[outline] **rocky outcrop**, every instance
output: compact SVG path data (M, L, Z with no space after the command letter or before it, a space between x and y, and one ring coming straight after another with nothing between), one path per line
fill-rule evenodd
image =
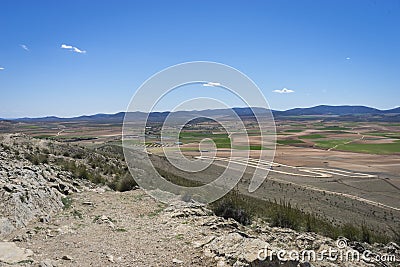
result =
M281 255L279 259L276 252L283 250L287 252L296 251L313 250L317 253L331 249L338 249L337 241L312 233L301 233L289 229L270 227L265 222L257 221L248 226L244 226L231 219L226 219L216 216L204 206L193 203L186 205L179 204L166 207L148 196L141 190L128 191L120 193L108 190L87 190L71 195L72 203L70 207L54 214L50 222L45 223L38 220L29 224L26 229L19 229L7 239L6 246L19 251L18 257L14 257L12 253L0 254L0 266L8 266L8 262L20 262L12 266L184 266L234 266L295 267L374 266L386 266L397 267L400 262L385 262L372 264L362 260L345 261L324 259L322 260L296 259L294 255ZM368 250L374 255L393 255L399 260L400 252L396 243L369 245L365 243L350 242L342 238L341 251L353 253Z
M165 210L171 218L186 220L191 217L197 226L206 230L202 230L205 236L201 239L193 242L195 247L202 248L205 255L215 259L219 266L291 267L328 266L399 266L400 261L400 250L398 245L392 242L386 245L378 244L371 245L366 243L352 242L344 238L336 240L313 233L306 232L302 233L290 229L270 227L265 222L259 221L255 222L249 227L242 226L232 219L225 219L215 216L203 206L191 204L188 208L178 205L174 205ZM379 262L375 259L383 259ZM330 250L332 254L328 254Z
M51 215L61 209L64 205L62 199L73 192L77 192L76 181L71 180L71 174L51 165L45 164L41 164L35 165L20 156L24 152L23 147L12 141L18 138L22 138L18 135L9 135L0 137L0 240L17 228L25 227L27 223L35 219L41 220L45 222L51 219Z
M9 264L14 264L22 262L31 261L30 257L34 254L31 250L18 247L15 243L9 242L0 242L0 263L3 262Z

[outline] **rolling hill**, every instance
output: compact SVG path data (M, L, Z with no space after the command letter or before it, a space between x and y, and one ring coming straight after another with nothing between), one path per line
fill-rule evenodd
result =
M320 105L315 107L303 108L296 108L283 111L272 110L274 117L279 118L301 119L313 117L328 120L338 119L343 120L378 121L400 121L400 107L387 110L381 110L374 108L363 106L352 106L348 105L338 106ZM147 118L147 113L136 111L138 112L120 112L113 114L103 114L87 115L69 118L63 118L52 116L36 118L27 118L7 119L7 121L22 122L80 122L103 123L122 123L125 116L129 116L129 120L142 120ZM253 110L258 114L262 115L266 115L270 114L267 109L257 108L210 109L205 110L181 111L173 112L174 118L203 117L228 117L233 115L232 110L240 117L244 117L249 118L254 117ZM153 112L149 114L149 122L163 122L172 112Z

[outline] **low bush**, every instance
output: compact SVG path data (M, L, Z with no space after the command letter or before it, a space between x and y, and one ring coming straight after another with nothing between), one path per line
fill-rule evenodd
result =
M270 214L271 226L277 227L290 228L295 230L299 230L301 222L300 223L300 218L298 213L298 209L292 208L292 207L289 201L281 200L279 206L275 200L275 202L273 206L271 216Z
M43 164L47 164L48 162L48 155L46 154L25 154L25 158L31 162L32 164L36 165Z
M137 184L133 177L131 176L129 172L126 173L126 174L121 177L117 176L107 185L113 190L123 192L128 191L134 189L135 186L137 186Z
M251 218L249 214L245 211L242 209L236 207L232 202L228 201L224 201L217 204L213 209L215 214L226 219L231 218L235 220L243 225L247 225L251 224Z

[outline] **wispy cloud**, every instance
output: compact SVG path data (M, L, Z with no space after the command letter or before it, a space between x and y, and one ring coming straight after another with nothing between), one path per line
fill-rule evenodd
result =
M70 45L62 44L61 47L62 49L66 49L70 51L78 53L84 54L87 52L84 50L82 50L74 46Z
M28 51L30 51L30 49L24 44L20 44L20 47L25 50Z
M212 87L221 86L221 84L217 82L207 82L209 83L204 83L203 86L208 87Z
M289 89L285 88L284 88L280 90L278 89L271 92L283 94L288 93L294 93L294 90Z
M4 67L0 67L0 71L6 69Z

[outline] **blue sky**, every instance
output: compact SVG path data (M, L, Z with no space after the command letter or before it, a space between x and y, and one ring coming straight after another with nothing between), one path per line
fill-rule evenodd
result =
M400 62L400 1L371 1L365 0L325 1L143 1L39 1L1 0L0 5L0 117L6 118L27 116L32 117L51 115L64 116L99 113L110 113L125 110L134 92L147 78L166 67L183 62L200 60L224 63L238 69L250 77L262 90L273 109L284 109L322 104L357 104L387 109L399 106ZM172 102L166 101L159 110L172 108ZM291 93L273 93L284 88L295 91ZM62 43L73 47L66 49L61 47Z

